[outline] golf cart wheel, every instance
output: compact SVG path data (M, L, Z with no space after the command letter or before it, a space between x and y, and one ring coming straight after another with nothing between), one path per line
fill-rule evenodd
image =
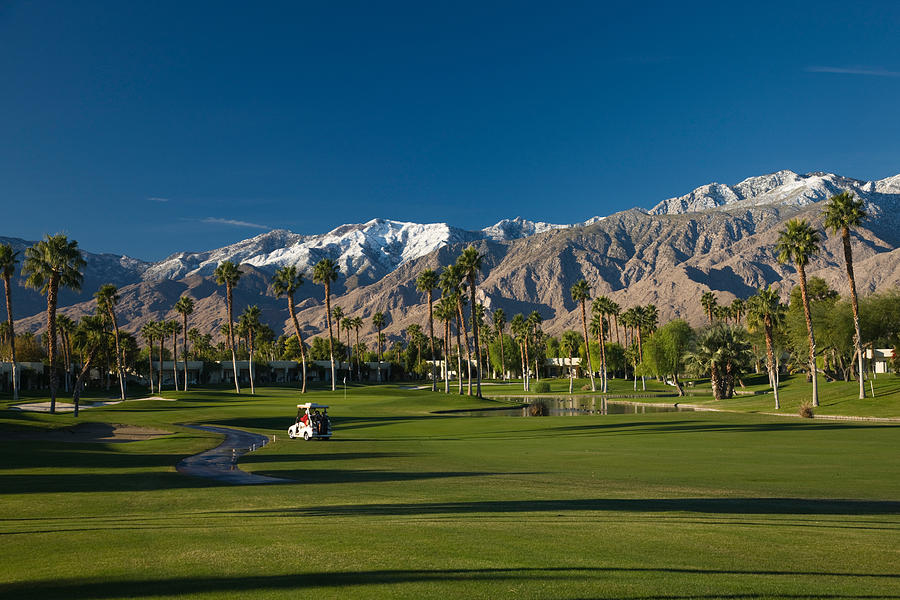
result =
M289 434L289 438L294 440L295 436L293 432L289 430L288 432Z
M303 436L305 441L308 441L309 439L309 434L308 432L304 432Z

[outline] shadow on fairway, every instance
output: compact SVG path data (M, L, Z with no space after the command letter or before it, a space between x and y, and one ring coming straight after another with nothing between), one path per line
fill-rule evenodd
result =
M421 453L391 452L346 452L348 453L312 454L304 454L278 455L264 454L260 455L250 454L241 457L240 464L279 462L301 462L306 463L314 461L329 461L379 459L392 458L403 458L422 455Z
M464 471L413 471L407 472L388 470L357 470L335 469L317 469L299 468L282 470L264 469L252 472L257 475L294 480L298 483L322 484L327 483L361 483L384 482L398 482L447 478L491 476L512 474L521 475L530 475L534 473L520 473ZM297 457L293 456L293 460L297 461Z
M208 577L107 581L74 578L36 581L0 585L0 594L7 597L50 598L73 598L158 597L221 593L230 595L279 590L333 589L375 585L382 586L409 584L485 583L511 581L521 584L529 581L597 584L618 573L653 574L682 574L704 576L742 576L751 575L769 577L776 583L782 577L815 577L884 579L885 585L898 575L873 573L733 570L662 568L549 567L545 568L503 568L424 570L383 570L292 574L238 577ZM737 599L778 598L795 599L812 597L834 599L883 599L897 596L869 594L821 594L812 589L809 594L716 593L686 596L666 595L661 597L673 599L690 598L722 598ZM723 580L722 585L727 586L729 582Z
M685 498L681 499L583 499L561 500L520 500L469 502L376 504L350 505L313 506L291 509L248 511L241 512L274 512L282 515L313 516L357 515L378 516L489 513L509 513L587 511L658 512L689 512L713 514L773 514L796 515L877 515L900 514L900 501L836 500L828 499L781 498Z

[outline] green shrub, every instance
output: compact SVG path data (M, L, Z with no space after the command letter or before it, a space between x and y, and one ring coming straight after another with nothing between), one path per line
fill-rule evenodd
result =
M535 383L531 387L531 391L538 393L546 393L550 392L550 386L549 382L544 381L540 381Z

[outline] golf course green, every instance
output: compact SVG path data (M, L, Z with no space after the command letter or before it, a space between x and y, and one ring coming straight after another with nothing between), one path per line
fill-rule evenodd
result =
M218 388L163 393L164 399L136 400L82 411L80 417L14 411L0 401L0 596L7 598L372 598L900 598L900 423L806 419L749 412L682 412L544 417L470 416L453 412L505 405L502 401L480 400L391 384L301 394L290 388L258 388L255 397ZM185 426L203 424L257 432L275 440L238 460L240 470L291 481L258 485L236 485L176 472L178 460L216 446L222 437ZM335 435L331 442L288 439L299 401L329 404ZM64 439L77 423L122 424L170 433L124 443ZM516 394L521 386L485 386L486 395ZM764 409L767 401L751 395L745 401ZM896 389L898 376L891 376L881 389ZM896 399L890 408L874 412L896 416Z

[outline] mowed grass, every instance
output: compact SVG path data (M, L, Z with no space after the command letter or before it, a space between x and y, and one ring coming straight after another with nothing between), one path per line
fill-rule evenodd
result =
M220 389L163 394L177 402L137 401L83 412L80 421L138 424L175 432L166 438L123 444L76 444L0 439L0 596L27 598L283 598L307 593L316 597L729 598L900 598L900 426L889 423L832 422L750 414L704 412L539 418L467 417L438 411L492 406L498 403L388 386L350 387L346 401L342 392L315 391L302 399L331 404L336 438L329 442L290 441L285 433L301 400L295 389L261 388L253 399ZM274 442L240 460L241 469L294 481L286 484L235 486L179 475L173 467L180 458L217 444L217 436L181 427L177 423L219 424L277 436ZM76 423L73 417L1 412L0 427L37 430Z

